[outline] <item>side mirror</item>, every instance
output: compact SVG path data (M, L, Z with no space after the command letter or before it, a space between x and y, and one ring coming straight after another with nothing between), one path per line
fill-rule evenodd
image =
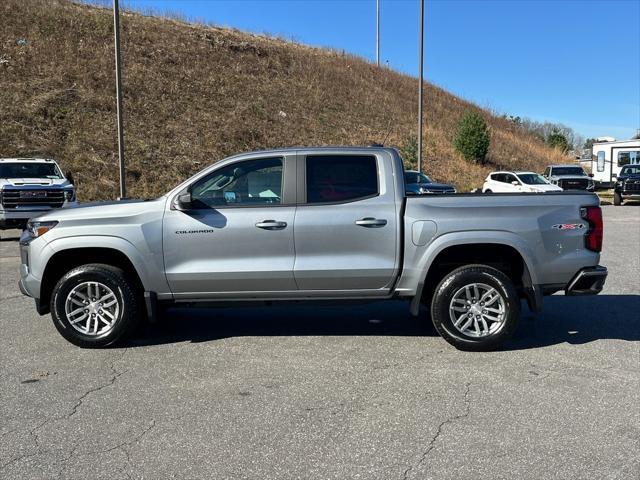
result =
M182 211L187 211L192 209L192 197L191 192L185 192L187 193L182 193L177 196L175 202L175 209Z
M588 176L592 178L594 177L594 174L593 173L589 173Z
M74 178L72 172L67 170L64 173L65 178L72 184L75 184Z
M517 186L521 184L519 182L514 180L514 181L511 182L512 185Z

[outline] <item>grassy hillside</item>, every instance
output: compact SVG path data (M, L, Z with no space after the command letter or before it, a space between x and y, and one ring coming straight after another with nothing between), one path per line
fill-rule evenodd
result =
M199 169L230 154L262 148L302 145L360 145L378 142L401 147L416 130L416 79L374 65L352 56L227 29L198 26L172 20L126 13L122 17L127 175L130 196L157 196ZM0 5L3 28L0 32L0 156L47 155L59 160L64 169L73 170L82 200L114 198L118 189L113 67L112 18L109 10L54 0L3 0ZM453 152L452 139L458 119L472 105L436 87L427 84L425 92L426 127L424 132L426 171L437 180L454 182L461 190L480 185L489 168L502 167L539 170L549 162L561 160L560 155L537 140L484 111L492 130L489 166L470 165Z

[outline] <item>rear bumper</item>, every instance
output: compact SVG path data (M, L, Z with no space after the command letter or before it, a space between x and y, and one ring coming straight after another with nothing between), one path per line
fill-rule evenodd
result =
M600 266L582 268L573 278L569 283L565 289L565 295L594 295L600 293L604 286L608 273L606 267Z

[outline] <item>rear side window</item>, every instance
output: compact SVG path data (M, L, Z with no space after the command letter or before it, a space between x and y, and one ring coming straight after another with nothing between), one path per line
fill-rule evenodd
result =
M307 203L331 203L352 201L378 195L378 176L376 160L375 156L363 155L318 155L306 157L306 177Z

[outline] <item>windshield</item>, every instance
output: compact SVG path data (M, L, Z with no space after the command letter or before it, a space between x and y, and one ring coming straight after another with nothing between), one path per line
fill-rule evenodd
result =
M621 171L620 175L631 175L640 174L640 165L636 165L634 166L625 166Z
M433 181L426 175L422 173L409 171L404 174L406 184L430 183Z
M552 175L560 176L565 175L586 176L586 174L581 167L554 167L552 171Z
M543 185L549 183L541 175L533 173L525 173L523 174L518 174L518 178L519 177L523 183L530 185Z
M9 163L0 163L0 178L12 179L25 178L38 178L59 179L63 178L62 174L54 163L26 162L11 162Z

